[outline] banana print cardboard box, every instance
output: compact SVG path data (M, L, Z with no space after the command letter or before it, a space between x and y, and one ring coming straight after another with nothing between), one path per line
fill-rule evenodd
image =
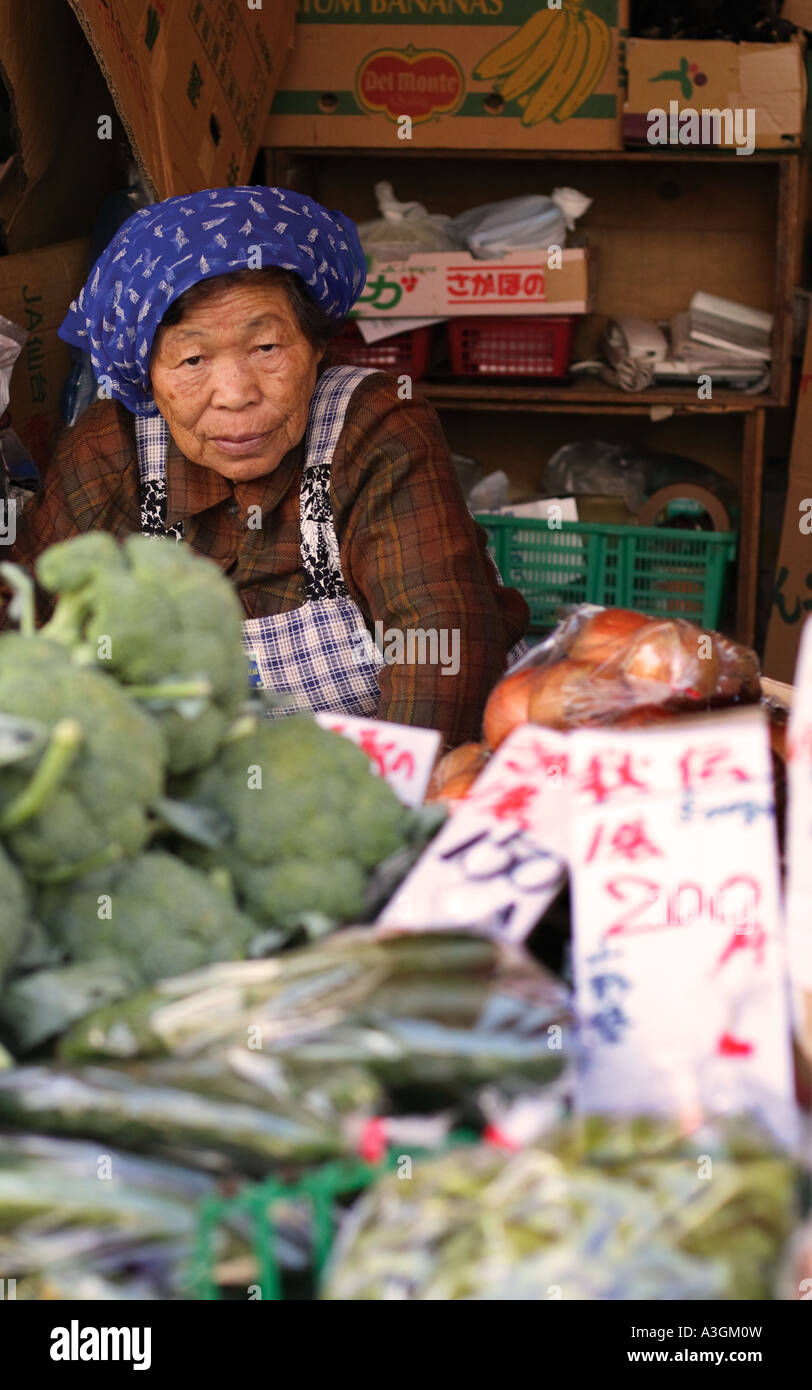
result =
M299 0L294 49L274 98L263 142L275 147L398 147L401 140L426 148L564 149L597 150L622 148L622 90L623 50L628 29L629 0L510 0Z

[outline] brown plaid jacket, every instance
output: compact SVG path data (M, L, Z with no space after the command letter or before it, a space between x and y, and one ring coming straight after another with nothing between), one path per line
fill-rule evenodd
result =
M486 553L485 536L467 511L437 415L421 397L402 402L393 379L379 372L361 382L353 396L331 470L331 497L345 583L372 631L379 621L385 634L391 629L459 629L460 670L446 675L442 664L387 664L381 669L379 718L439 729L451 745L479 736L484 701L505 666L507 651L526 631L529 610L517 591L498 585ZM272 473L256 481L236 484L187 460L172 441L167 458L168 523L183 520L186 543L218 564L236 586L247 618L279 614L300 605L305 599L299 535L299 490L305 443L291 450ZM104 401L93 405L73 428L62 433L40 497L21 515L12 558L28 567L49 544L92 529L104 529L120 537L140 530L139 478L132 416L117 403ZM256 528L255 505L261 507L262 527Z

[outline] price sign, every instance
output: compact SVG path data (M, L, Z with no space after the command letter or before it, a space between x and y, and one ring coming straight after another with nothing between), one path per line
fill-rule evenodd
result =
M760 709L746 709L634 732L580 731L571 739L572 862L577 1003L584 1050L577 1093L581 1110L632 1113L663 1112L695 1118L704 1113L756 1112L782 1139L792 1139L795 1117L786 975L780 917L772 778L766 722Z
M527 724L512 733L485 768L452 820L445 825L377 919L380 928L427 930L454 927L474 928L509 941L522 941L557 896L566 878L567 831L568 737Z
M801 640L787 741L788 802L786 843L787 863L786 922L791 976L795 992L795 1001L800 1033L808 1049L812 1041L812 621L807 621Z
M423 802L440 744L440 735L438 731L348 715L318 712L314 717L320 725L349 739L364 750L371 759L373 769L386 780L404 803L414 806Z

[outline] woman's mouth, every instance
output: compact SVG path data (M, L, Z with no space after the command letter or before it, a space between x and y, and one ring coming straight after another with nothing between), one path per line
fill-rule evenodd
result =
M236 437L215 437L211 441L218 449L232 457L245 457L256 453L265 443L269 437L269 431L261 434L247 435Z

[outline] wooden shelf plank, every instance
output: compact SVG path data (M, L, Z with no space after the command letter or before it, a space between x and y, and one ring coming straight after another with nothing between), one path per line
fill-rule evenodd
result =
M321 147L284 145L273 151L274 154L317 160L328 158L367 158L380 157L461 160L523 160L567 162L616 162L743 163L734 151L672 149L665 147L650 150L592 151L534 149L530 150L421 148L404 141L395 151L385 147ZM746 158L747 165L793 160L806 155L806 150L758 150Z
M771 393L752 397L730 390L718 390L710 401L701 401L687 388L652 389L638 393L625 393L599 380L571 385L525 385L502 383L482 383L471 379L471 383L450 384L426 381L415 383L416 390L439 409L547 412L563 413L573 411L595 414L627 414L647 415L653 408L668 407L679 413L747 414L779 404Z

